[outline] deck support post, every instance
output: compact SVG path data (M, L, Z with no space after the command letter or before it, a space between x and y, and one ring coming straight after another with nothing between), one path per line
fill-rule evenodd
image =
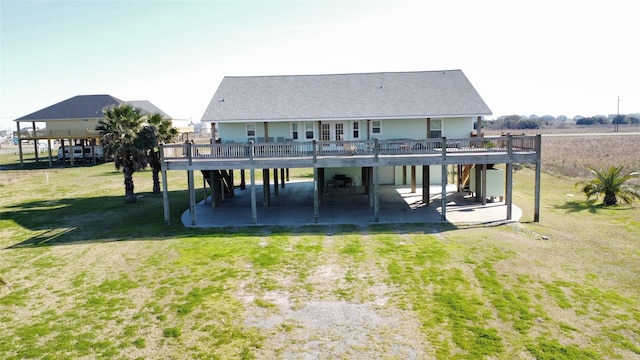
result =
M18 143L19 153L20 167L22 168L24 167L23 156L22 142L21 137L20 126L20 122L17 122L17 127ZM63 158L64 160L64 155Z
M430 202L430 180L429 182L430 176L430 166L428 165L423 165L422 168L422 202L428 206Z
M60 138L60 143L61 143L60 147L59 152L62 151L62 159L61 159L63 166L66 160L65 153L66 146L65 148L65 141L63 137L61 140Z
M252 219L252 223L255 224L257 223L257 211L256 194L255 173L255 168L251 166L250 170L250 174L251 194L251 203Z
M402 168L402 185L406 185L407 183L407 172L406 165L403 165Z
M245 190L246 188L245 173L245 169L241 169L240 176L241 177L240 181L240 188L241 190Z
M92 160L93 164L96 164L96 154L95 147L96 149L95 139L91 139L93 140L90 140L92 156Z
M235 186L234 175L234 171L235 170L231 169L228 171L230 182L229 186L230 194L231 198L235 198Z
M270 205L270 176L269 169L263 169L263 203L264 207L269 207Z
M257 211L256 196L255 177L254 154L255 150L253 141L250 141L249 146L249 153L251 166L250 171L251 193L251 197L252 219L252 223L255 224L257 223Z
M506 216L506 220L512 220L512 185L513 181L512 179L513 167L513 163L507 163L506 166L505 183L506 181L505 194Z
M74 166L74 146L75 146L72 139L69 139L69 146L70 164L72 166Z
M374 215L374 222L379 222L379 167L374 165L373 170L373 193Z
M51 167L53 166L52 161L52 151L51 140L52 139L48 138L47 139L48 154L49 158L49 167ZM94 153L95 155L95 152ZM94 162L95 164L95 161Z
M442 163L441 168L441 221L446 221L446 212L447 202L446 198L447 194L447 165Z
M278 172L278 168L274 168L273 174L274 180L274 194L275 196L279 196L279 181Z
M211 170L210 181L212 189L212 200L214 208L221 206L221 201L223 197L223 191L222 180L221 175L219 170Z
M164 155L163 146L161 143L160 147L161 167L162 180L163 192L162 190L163 196L163 201L164 221L166 226L170 226L170 212L168 192L167 174L166 163L164 160Z
M535 193L534 216L534 222L539 222L540 212L540 206L541 172L541 136L539 133L536 137L536 162L535 185Z
M480 164L476 164L474 165L475 173L475 201L478 202L482 201L482 196L481 192L482 184L482 169Z
M316 167L314 167L314 190L313 188L314 194L314 223L318 223L319 217L319 201L320 197L319 190L319 169Z
M208 173L208 180L209 178L208 184L210 191L211 195L211 199L212 209L216 209L215 194L215 188L213 180L213 176L214 170L209 170ZM207 204L206 186L205 188L205 195L204 193L205 200L205 204ZM207 182L205 177L203 180L205 183L205 186ZM203 170L203 174L204 176L204 172Z
M365 195L369 195L370 187L368 169L368 167L362 167L361 170L361 175L363 187L363 192Z
M416 167L417 166L413 165L411 167L411 193L415 193L416 191Z
M195 194L194 175L194 171L192 170L188 170L187 173L188 179L189 197L191 221L192 226L196 225L196 203Z
M319 190L319 203L321 206L322 202L322 197L325 191L325 168L318 168L318 172L319 184L318 182Z
M481 187L482 205L486 205L486 201L487 195L486 197L487 191L486 192L487 185L487 180L486 182L487 174L487 164L483 164L482 167L482 174Z
M512 203L513 181L512 179L513 175L513 139L511 133L508 136L508 147L509 161L506 165L506 176L505 181L506 185L505 192L505 204L507 208L507 215L506 213L507 220L512 220Z
M442 155L441 176L441 220L446 222L446 210L447 182L448 178L447 173L446 157L447 153L446 148L447 150L446 143L446 137L442 137Z
M280 170L281 187L282 188L284 189L285 187L285 170L286 169L282 168Z
M369 167L367 170L368 174L369 192L368 191L369 201L369 206L372 207L374 206L374 190L375 192L374 186L373 171L373 167Z

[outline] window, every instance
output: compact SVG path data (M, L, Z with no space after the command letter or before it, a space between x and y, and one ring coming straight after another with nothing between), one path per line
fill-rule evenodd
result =
M313 123L311 122L306 122L305 125L305 138L308 139L313 139L314 137Z
M359 122L354 122L353 125L353 139L359 139Z
M251 124L246 124L246 131L247 137L253 138L256 134L256 125L253 123L249 123Z
M381 132L381 121L377 120L376 121L372 121L372 131L371 129L372 134L380 134Z
M292 134L292 139L294 140L298 140L298 125L297 123L293 123L291 124Z
M431 120L429 137L432 138L441 138L442 136L442 119L437 119L435 120Z

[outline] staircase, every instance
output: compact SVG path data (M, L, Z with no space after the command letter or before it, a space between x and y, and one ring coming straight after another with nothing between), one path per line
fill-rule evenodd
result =
M469 191L470 189L470 176L471 170L473 166L472 164L467 164L466 166L465 164L460 175L460 186L462 191Z
M224 194L229 196L234 197L233 179L227 170L201 170L203 176L209 186L212 187L212 180L215 184L217 179L222 179L217 183L222 185L221 191L224 191ZM213 174L213 180L211 177Z

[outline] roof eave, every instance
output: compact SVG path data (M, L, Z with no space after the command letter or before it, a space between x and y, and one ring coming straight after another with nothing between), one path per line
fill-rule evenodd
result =
M391 117L387 116L369 116L347 117L335 117L313 118L258 118L236 119L202 119L201 122L208 123L235 123L258 122L284 122L297 121L301 122L312 121L353 121L376 120L396 120L415 119L438 118L474 117L479 116L488 116L493 114L490 111L485 113L463 114L444 114L422 115L400 115Z

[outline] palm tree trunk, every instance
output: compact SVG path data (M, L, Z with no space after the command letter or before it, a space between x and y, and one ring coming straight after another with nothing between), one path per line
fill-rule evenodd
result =
M158 157L158 154L154 152L153 154L152 152L151 163L152 172L153 186L153 193L156 194L161 193L159 176L161 170L161 166L160 161Z
M606 206L610 206L618 204L617 203L617 198L615 193L613 192L607 192L605 195L604 201L604 205Z
M133 177L134 169L132 164L126 164L123 168L124 179L125 191L125 200L130 203L135 202L137 198L134 193L134 186Z
M152 149L151 154L150 158L151 158L149 162L151 166L151 177L153 180L153 194L160 194L160 172L161 168L160 159L160 154Z

